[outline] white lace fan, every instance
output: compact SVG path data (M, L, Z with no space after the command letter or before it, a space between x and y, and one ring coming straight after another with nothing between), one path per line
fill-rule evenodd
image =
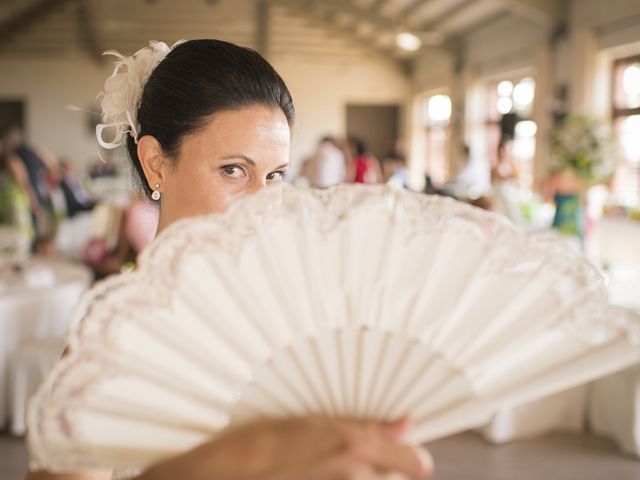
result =
M526 237L500 217L451 200L383 188L351 186L322 191L285 188L280 195L267 191L237 203L227 213L180 221L169 228L143 253L138 270L100 283L83 299L70 335L70 354L59 363L31 403L29 420L32 466L60 470L101 466L140 467L203 442L228 426L262 417L316 414L392 420L408 413L415 423L414 440L422 443L483 424L497 408L532 400L583 383L638 361L640 322L635 314L608 305L600 276L581 256L551 237Z

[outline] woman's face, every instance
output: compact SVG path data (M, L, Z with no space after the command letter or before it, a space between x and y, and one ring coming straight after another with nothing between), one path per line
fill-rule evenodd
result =
M157 170L157 179L153 178L155 172L145 170L150 185L154 190L156 183L160 184L160 220L158 230L181 218L225 210L234 199L270 185L276 185L282 182L288 169L291 132L286 117L280 109L261 106L253 106L217 113L202 130L184 138L177 159L165 159ZM139 153L144 150L143 141L149 137L143 137L139 143ZM154 162L146 162L141 154L142 165Z

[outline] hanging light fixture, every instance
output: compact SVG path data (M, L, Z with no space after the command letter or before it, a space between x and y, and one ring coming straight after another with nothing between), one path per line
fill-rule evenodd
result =
M402 31L397 34L395 38L395 42L397 46L401 49L409 52L413 52L418 50L422 45L422 41L420 37L410 32L406 31Z

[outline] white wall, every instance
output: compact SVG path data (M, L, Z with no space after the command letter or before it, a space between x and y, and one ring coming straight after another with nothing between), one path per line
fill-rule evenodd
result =
M606 118L609 113L610 86L607 80L610 74L610 66L613 59L639 53L640 31L640 3L636 0L574 0L571 5L570 16L570 42L566 61L572 68L572 107L574 111L592 114Z
M537 48L546 42L548 31L539 25L522 18L512 16L507 17L473 33L465 39L465 57L468 67L473 69L475 76L489 76L531 65Z
M570 17L572 23L577 24L604 25L615 20L629 19L640 14L640 3L636 0L572 0L570 7Z
M311 153L321 137L328 134L346 135L346 105L350 103L355 104L404 104L408 93L408 81L398 72L387 63L374 59L353 64L343 64L330 62L310 63L291 60L275 60L274 65L286 81L292 93L297 111L297 118L292 147L292 164L297 165L301 159Z
M294 133L291 156L293 170L299 161L310 153L321 136L330 133L341 135L345 133L346 103L368 103L373 104L404 103L409 89L409 80L394 63L344 36L337 35L321 25L314 24L281 8L273 8L268 27L267 56L286 81L294 98L298 119ZM27 129L31 141L81 164L96 157L96 143L88 128L85 114L65 110L65 105L88 106L102 88L104 80L113 67L108 63L97 65L86 53L77 50L78 38L73 35L60 36L59 32L74 28L74 20L62 12L46 20L38 27L38 37L19 36L11 47L0 50L0 99L23 99L27 105ZM116 48L128 54L143 46L147 37L172 42L179 38L219 38L254 47L256 20L252 0L222 0L214 7L204 7L205 2L198 0L186 0L179 5L171 4L170 11L145 7L137 4L133 9L114 9L98 3L94 14L105 18L105 22L96 22L100 43L107 48ZM149 29L134 29L124 35L117 32L132 22L138 22L151 14L168 20L166 32ZM39 45L40 51L53 42L56 47L50 54L43 54L33 45ZM189 9L194 9L197 19L191 27ZM125 11L131 18L121 18Z
M26 131L30 141L43 147L58 155L68 157L76 163L83 163L96 158L97 144L88 124L87 114L67 110L64 106L71 105L89 109L109 72L108 68L100 68L83 56L52 60L44 59L27 59L23 60L0 58L0 100L21 99L26 103Z
M31 141L48 149L57 155L66 156L81 165L96 157L97 143L87 124L87 114L65 109L66 104L89 108L110 72L110 66L99 67L87 58L79 57L57 60L28 60L0 59L0 100L23 99L26 104L26 129ZM346 103L388 104L393 103L404 104L408 89L408 81L394 67L375 58L354 65L328 61L316 62L303 62L293 59L275 60L273 64L288 84L293 96L297 112L291 155L293 167L304 157L310 153L321 136L328 134L345 135Z
M424 92L445 88L453 83L453 76L454 60L451 54L441 49L431 48L425 48L418 58L414 61L412 79L412 91L417 94Z
M338 34L321 24L308 21L303 16L296 16L281 7L273 7L271 13L270 32L268 48L268 57L285 80L292 93L296 105L297 117L292 146L292 165L295 170L302 159L312 153L320 138L328 134L344 136L346 132L346 104L405 104L409 90L409 79L394 62L344 35Z

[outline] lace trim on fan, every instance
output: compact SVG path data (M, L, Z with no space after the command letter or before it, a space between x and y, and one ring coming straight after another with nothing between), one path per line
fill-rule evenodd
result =
M174 289L181 262L186 258L207 249L216 249L235 258L251 243L261 228L283 217L290 217L313 228L322 235L329 236L353 215L364 209L388 219L390 226L404 218L412 219L404 232L406 242L425 234L452 225L471 235L481 243L491 248L483 263L483 275L504 274L523 275L540 268L557 280L549 294L560 300L567 311L558 327L568 329L586 342L601 343L623 334L640 346L640 323L636 315L608 305L602 277L594 267L558 239L547 236L525 236L502 217L446 198L417 194L379 186L359 187L349 186L321 191L285 187L281 196L272 192L262 192L245 201L232 205L226 213L210 215L178 221L166 229L141 255L138 270L100 282L83 297L75 313L69 335L70 354L59 363L39 390L29 408L30 448L34 451L47 452L49 457L40 456L43 462L72 465L83 457L80 451L77 458L62 458L53 446L43 444L42 436L45 426L37 421L44 418L54 387L51 382L79 360L79 342L84 338L94 348L108 348L113 325L111 321L120 312L132 309L148 310L151 318L155 309L171 309L171 293ZM583 298L574 298L574 291L586 292Z

